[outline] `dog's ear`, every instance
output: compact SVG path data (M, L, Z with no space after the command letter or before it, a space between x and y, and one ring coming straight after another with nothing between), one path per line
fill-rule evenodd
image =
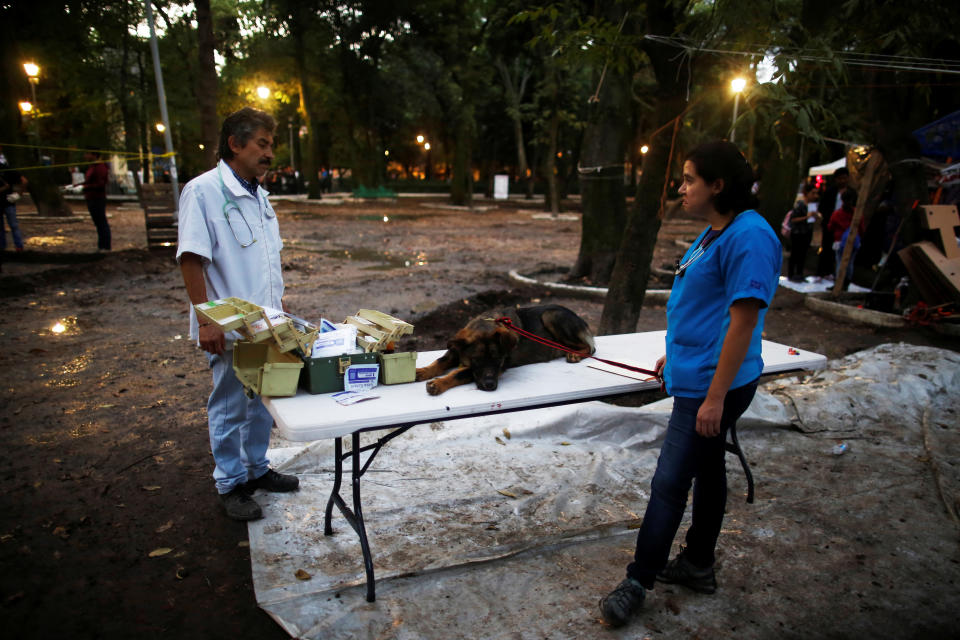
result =
M506 353L514 349L519 344L519 338L515 333L505 328L499 327L496 331L497 341L504 353Z
M455 336L448 341L447 346L448 350L460 354L464 352L469 343L469 339L468 338L470 334L465 329L461 329Z

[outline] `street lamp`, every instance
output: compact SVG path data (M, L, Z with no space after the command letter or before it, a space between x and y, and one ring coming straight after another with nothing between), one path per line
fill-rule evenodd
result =
M166 126L161 122L157 122L155 125L156 130L161 134L165 132L166 128Z
M259 98L264 100L270 97L271 91L269 87L264 86L260 85L256 90L257 94Z
M33 62L26 62L22 64L28 79L31 90L32 102L20 102L21 111L25 114L30 113L34 116L39 116L39 110L37 107L36 90L39 80L40 66ZM40 138L39 131L39 123L34 119L32 123L33 132L36 138L38 162L43 158L39 147ZM36 114L32 112L36 109Z
M33 104L28 101L20 101L18 104L20 110L22 114L27 115L33 111Z
M734 105L730 136L730 141L735 142L735 124L736 122L740 95L744 90L746 86L746 79L741 77L736 77L731 82L731 89L735 95L735 101Z

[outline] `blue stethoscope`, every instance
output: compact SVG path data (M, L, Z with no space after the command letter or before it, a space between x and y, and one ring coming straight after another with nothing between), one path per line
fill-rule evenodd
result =
M222 176L219 162L217 166L222 193L224 194L225 200L222 210L224 216L235 237L241 248L246 248L257 242L253 230L243 214L238 204L230 197L230 193L226 188ZM246 243L240 240L234 227L230 223L229 215L231 208L235 209L247 227L251 240Z

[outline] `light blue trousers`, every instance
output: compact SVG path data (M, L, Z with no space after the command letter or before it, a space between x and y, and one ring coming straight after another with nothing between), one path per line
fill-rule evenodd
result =
M213 374L213 390L207 402L210 444L216 466L213 475L219 494L228 493L238 485L267 473L269 462L266 456L273 419L258 396L248 398L232 367L232 351L225 351L222 356L208 355L209 364Z

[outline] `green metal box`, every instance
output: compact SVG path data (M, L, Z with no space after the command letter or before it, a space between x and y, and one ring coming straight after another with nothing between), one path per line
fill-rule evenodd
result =
M317 358L303 358L304 365L300 375L299 385L303 389L312 394L332 393L344 390L344 375L346 368L354 364L377 364L377 353L359 353Z

